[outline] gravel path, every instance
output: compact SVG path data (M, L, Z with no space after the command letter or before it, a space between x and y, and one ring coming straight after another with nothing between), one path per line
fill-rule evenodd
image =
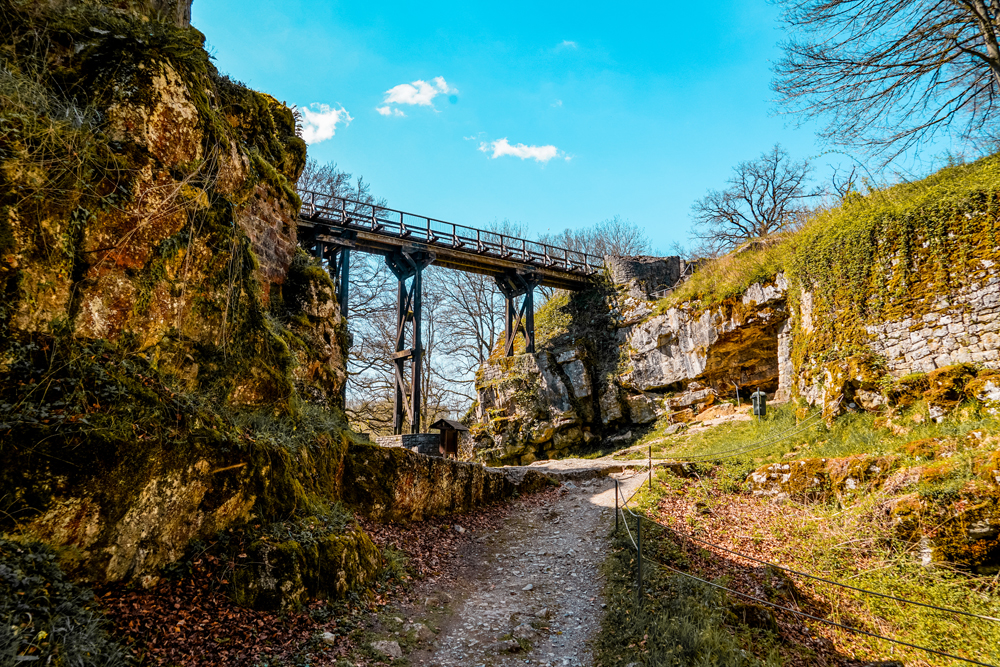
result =
M500 530L475 543L464 555L468 563L462 575L445 587L425 589L425 607L444 606L436 620L441 629L433 643L408 655L411 664L441 667L495 667L519 665L586 666L593 664L587 641L594 636L601 622L603 577L599 567L607 556L609 527L614 519L614 478L602 477L591 480L565 483L552 502L511 514ZM646 479L644 474L621 481L623 492L627 494Z

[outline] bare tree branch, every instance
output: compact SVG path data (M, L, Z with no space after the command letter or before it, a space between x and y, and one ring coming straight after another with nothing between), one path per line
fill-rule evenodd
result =
M822 119L826 123L819 135L835 144L857 147L888 162L903 152L942 133L956 133L966 141L995 141L988 124L995 114L1000 83L1000 1L975 0L775 0L784 7L782 21L793 36L782 44L786 56L776 65L774 87L784 105L803 119Z

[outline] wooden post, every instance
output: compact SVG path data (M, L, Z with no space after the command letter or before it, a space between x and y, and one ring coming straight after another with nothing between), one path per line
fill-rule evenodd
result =
M641 516L636 516L637 548L637 605L641 605L642 601L643 584L642 579L642 545Z
M337 296L342 317L346 319L348 316L349 279L350 248L345 247L340 250L340 262L341 262Z
M526 352L532 355L535 351L535 346L534 325L533 312L534 308L533 303L533 296L534 284L529 282L525 296L525 328Z
M412 360L410 433L420 433L421 390L422 349L421 322L422 294L422 266L417 264L412 286L413 320L412 318L413 333Z

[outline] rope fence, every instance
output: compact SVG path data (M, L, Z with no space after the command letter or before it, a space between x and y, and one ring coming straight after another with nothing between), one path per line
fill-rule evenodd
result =
M641 526L643 520L670 531L675 535L687 537L697 542L741 558L793 574L864 594L931 609L939 612L953 614L993 622L1000 622L998 618L930 604L877 592L802 572L751 556L676 530L631 509L628 505L643 486L637 487L627 499L621 491L620 481L615 479L616 529L617 534L620 517L637 557L637 605L642 603L642 535ZM660 568L700 582L720 590L757 603L850 632L919 650L935 655L983 667L994 667L998 666L882 635L817 616L736 590L713 582L651 559L647 556L645 560ZM636 520L636 536L632 534L626 512Z

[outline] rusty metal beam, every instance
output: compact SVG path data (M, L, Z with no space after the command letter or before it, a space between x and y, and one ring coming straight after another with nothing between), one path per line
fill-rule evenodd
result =
M420 433L420 423L422 396L421 375L423 358L421 317L422 303L422 271L435 260L434 254L421 251L411 253L400 251L386 256L386 263L397 279L397 321L395 351L392 355L395 371L394 434L403 434L404 418L408 423L410 433ZM406 363L410 361L410 381L408 387L406 381ZM411 339L409 348L405 347L408 333Z

